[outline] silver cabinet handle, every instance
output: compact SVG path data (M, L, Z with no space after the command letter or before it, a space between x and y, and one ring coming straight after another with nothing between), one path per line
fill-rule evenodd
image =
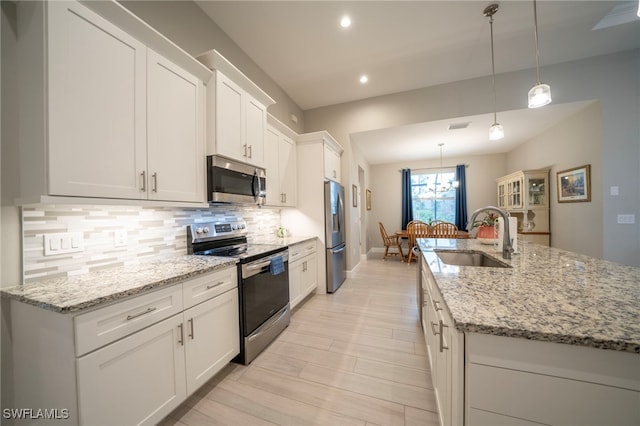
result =
M433 304L436 311L442 310L442 309L439 305L439 301L435 300L433 300Z
M252 145L249 145L248 147L249 151L249 155L248 158L252 158Z
M153 173L152 175L153 183L152 192L157 192L157 184L158 186L157 177L157 173Z
M249 156L247 154L247 144L244 144L243 146L244 152L243 156L245 157Z
M194 323L193 318L192 318L188 320L188 321L190 325L190 334L187 336L190 337L193 341L194 339Z
M443 352L444 349L449 349L449 347L444 345L444 339L443 328L448 328L448 325L444 324L442 320L439 321L440 331L440 352Z
M206 289L209 290L219 286L225 283L224 281L220 281L215 284L207 285Z
M436 335L441 334L439 333L441 332L435 331L434 327L439 325L438 323L430 322L431 328L433 334Z
M178 326L179 330L179 336L178 343L183 346L184 346L184 335L183 324L179 324Z
M135 314L129 315L125 318L128 320L131 320L150 313L156 310L157 308L155 307L151 307L153 308L148 308L147 310Z
M146 192L146 171L142 171L140 175L141 175L142 184L140 190L142 192Z

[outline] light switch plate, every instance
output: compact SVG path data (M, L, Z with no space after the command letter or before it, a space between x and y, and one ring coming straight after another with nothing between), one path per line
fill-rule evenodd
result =
M44 256L51 256L72 253L84 251L84 238L82 232L70 232L68 233L52 233L44 234L43 238L44 252Z
M633 214L620 214L618 215L617 216L617 223L620 224L635 224L635 215Z

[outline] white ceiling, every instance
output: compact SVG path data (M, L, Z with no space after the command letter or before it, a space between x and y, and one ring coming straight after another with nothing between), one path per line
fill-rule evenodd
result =
M195 1L303 110L477 77L491 75L489 23L482 12L491 1ZM539 0L537 8L541 66L548 65L640 47L640 19L636 17L637 1L561 1ZM499 11L494 17L494 37L496 74L535 67L532 1L509 0L499 2ZM429 134L438 123L403 127L392 138L390 129L354 135L360 144L382 138L419 147L416 140L436 137ZM518 135L501 145L505 149L534 136L519 129ZM446 156L453 155L463 142L448 134ZM492 116L472 118L482 129L484 143ZM365 155L372 163L380 161L374 146L366 145ZM350 29L340 29L339 20L343 14L349 14L353 22ZM363 72L369 76L369 83L361 85L357 79ZM486 145L475 142L478 149L467 154L484 153ZM528 122L513 111L513 118L524 126ZM507 123L507 112L500 112L500 122ZM576 110L576 105L560 110ZM598 23L605 28L592 30ZM539 114L551 118L554 114ZM514 126L509 123L509 134Z

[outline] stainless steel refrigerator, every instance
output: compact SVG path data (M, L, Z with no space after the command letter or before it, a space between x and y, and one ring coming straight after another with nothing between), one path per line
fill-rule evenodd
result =
M337 183L332 181L325 181L325 228L326 262L327 292L332 293L336 291L342 284L346 278L346 256L345 201L345 196L344 187Z

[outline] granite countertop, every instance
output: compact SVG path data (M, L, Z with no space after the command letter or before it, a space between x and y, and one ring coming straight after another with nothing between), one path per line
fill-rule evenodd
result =
M640 353L640 269L532 243L518 241L519 254L513 254L511 260L503 259L493 246L484 245L477 240L451 240L421 239L418 244L440 290L457 330L571 344L636 353ZM433 249L480 250L508 264L513 268L496 268L448 265L442 262Z
M250 239L249 242L253 244L267 244L278 245L289 246L306 241L311 240L317 238L310 236L297 236L277 237L275 234L271 237L265 237Z
M237 259L209 256L184 255L171 258L103 270L81 275L49 279L1 290L2 296L61 313L77 312L103 304L136 295L149 290L167 286L209 272L236 265Z

